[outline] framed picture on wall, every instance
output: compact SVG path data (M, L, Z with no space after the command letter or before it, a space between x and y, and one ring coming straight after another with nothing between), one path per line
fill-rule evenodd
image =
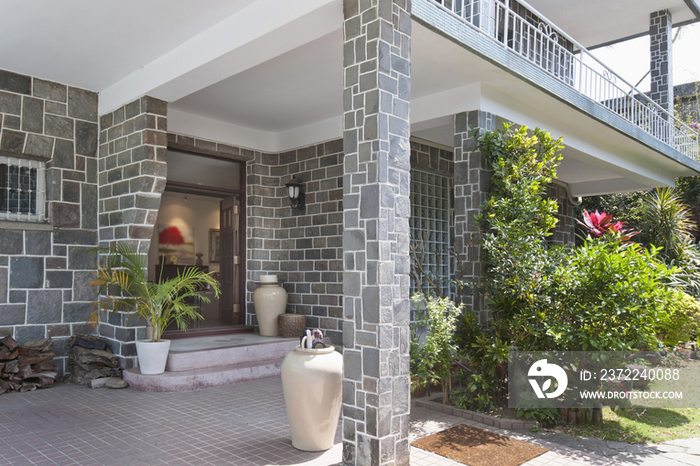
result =
M220 259L219 260L220 250L220 229L209 229L209 261L210 263L214 262L218 263Z
M194 264L195 256L194 231L189 225L179 224L158 224L158 253L159 257L164 258L164 263Z

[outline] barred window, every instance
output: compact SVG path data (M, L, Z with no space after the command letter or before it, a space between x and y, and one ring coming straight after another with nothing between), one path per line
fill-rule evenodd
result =
M44 221L45 175L44 162L31 160L0 156L0 220L36 221Z
M451 229L450 180L448 176L411 169L411 215L410 224L412 245L422 249L424 255L423 268L426 272L439 280L443 296L450 296L451 259L449 251L452 241L450 235ZM411 281L411 294L417 290L416 284ZM428 287L427 278L424 277L423 287Z

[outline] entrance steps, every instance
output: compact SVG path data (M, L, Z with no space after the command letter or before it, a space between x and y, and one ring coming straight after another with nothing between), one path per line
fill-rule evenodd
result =
M132 387L143 391L162 392L171 392L188 391L209 387L229 384L241 381L280 375L282 359L299 344L299 338L262 337L258 334L245 333L238 334L191 338L172 340L165 373L156 375L142 375L138 368L123 371L123 378Z

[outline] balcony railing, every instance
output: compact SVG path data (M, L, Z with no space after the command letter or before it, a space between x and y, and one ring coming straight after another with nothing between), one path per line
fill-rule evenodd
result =
M674 148L686 156L696 160L700 157L697 132L670 113L598 60L580 44L523 1L518 0L517 5L519 10L526 13L527 18L515 11L502 0L432 0L440 7L467 24L573 89L628 121L660 141Z

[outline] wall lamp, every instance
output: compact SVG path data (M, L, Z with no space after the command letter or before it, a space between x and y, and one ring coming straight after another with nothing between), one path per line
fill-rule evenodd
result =
M301 211L305 211L305 195L302 189L302 185L295 180L294 175L290 182L285 185L288 191L288 195L290 199L292 209L298 209Z

